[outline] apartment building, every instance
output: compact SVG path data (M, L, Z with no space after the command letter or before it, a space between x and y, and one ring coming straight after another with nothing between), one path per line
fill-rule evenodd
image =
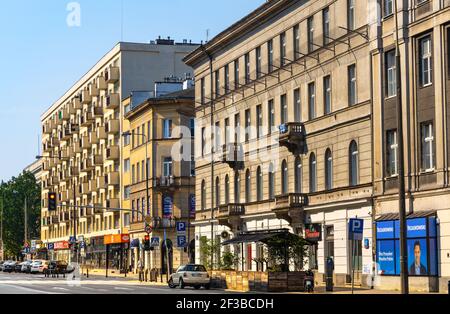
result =
M120 268L126 263L124 251L129 245L129 237L124 231L123 220L125 211L113 210L123 208L124 192L122 188L122 145L121 136L123 128L124 113L121 104L122 99L128 97L133 91L148 90L157 81L166 76L175 76L180 77L191 71L181 60L196 47L188 43L178 44L171 40L160 39L149 44L127 43L119 43L99 61L76 83L41 116L43 137L42 138L44 156L42 182L42 224L41 237L48 247L54 258L70 260L69 241L77 239L80 243L81 257L99 267L105 267L107 259L119 259L112 264ZM56 212L48 212L47 196L49 192L57 192L59 208Z
M23 171L25 172L29 172L34 175L35 179L36 179L36 183L40 185L41 184L42 170L42 161L39 159L27 166Z
M402 103L403 119L404 157L406 189L408 268L410 276L409 280L411 289L425 291L446 291L447 283L450 277L450 197L449 189L450 89L449 45L450 41L450 1L398 1L398 10L403 13L398 15L402 81ZM398 190L398 186L397 95L395 52L395 38L391 35L395 27L395 13L392 1L383 1L381 23L377 32L379 40L371 55L373 66L374 135L373 142L375 154L374 167L374 204L376 215L376 231L378 271L384 274L379 280L382 287L396 289L400 289Z
M137 272L137 261L142 260L145 264L145 269L152 270L156 269L159 275L165 275L178 267L191 261L194 257L194 251L191 244L194 240L194 230L190 228L181 233L176 230L177 223L183 223L187 227L195 217L195 207L191 207L195 200L195 166L193 162L194 132L194 88L183 89L183 82L157 82L153 96L142 101L142 93L125 99L123 103L125 113L124 158L124 200L132 211L125 219L125 225L131 237L130 266ZM146 235L151 237L152 251L145 251L143 245ZM146 225L152 226L152 232L147 234Z
M378 25L370 23L368 6L371 2L346 0L324 1L271 0L267 2L186 57L185 62L194 68L196 83L196 111L199 149L196 154L196 180L197 212L195 224L197 240L208 238L221 242L234 239L240 234L240 240L222 249L232 251L246 262L237 266L242 270L265 270L265 266L254 261L266 256L263 246L244 236L250 232L266 232L282 229L307 237L312 228L320 231L321 237L311 240L309 264L305 266L316 270L319 278L324 274L327 258L333 258L335 267L335 284L342 285L349 283L353 259L358 277L357 283L364 284L363 266L371 264L373 258L372 241L359 241L354 249L348 240L347 225L350 218L361 218L365 220L364 239L372 239L372 115L370 38ZM196 262L202 262L200 241L196 241Z

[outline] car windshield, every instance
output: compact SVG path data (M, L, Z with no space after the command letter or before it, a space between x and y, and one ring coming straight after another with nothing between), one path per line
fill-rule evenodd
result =
M204 266L200 265L189 265L185 267L185 271L196 272L206 272L206 268Z

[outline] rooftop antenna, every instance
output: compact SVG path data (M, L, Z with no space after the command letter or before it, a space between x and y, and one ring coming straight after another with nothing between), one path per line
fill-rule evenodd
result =
M208 42L209 38L209 34L210 30L208 28L206 31L206 42Z
M124 32L124 0L121 0L121 42L123 42Z

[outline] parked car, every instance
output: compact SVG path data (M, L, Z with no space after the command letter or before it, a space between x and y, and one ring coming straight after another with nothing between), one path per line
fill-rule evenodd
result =
M171 275L168 283L170 288L174 289L178 286L181 290L188 286L194 287L195 289L199 289L203 287L208 290L210 289L211 280L209 275L206 269L203 265L199 265L189 264L190 265L181 266L177 271L177 272Z
M39 260L35 260L31 265L30 273L32 274L36 274L38 273L43 274L48 268L49 261Z
M12 261L8 261L8 262L4 264L3 268L3 272L7 272L12 273L14 270L15 272L15 267L17 263L18 262Z
M4 261L0 261L0 271L3 271L3 264L6 262Z
M62 261L53 261L49 262L47 269L44 270L44 274L48 273L57 274L63 274L67 273L68 265L66 262Z
M22 264L21 272L24 273L30 273L31 271L31 264L34 262L32 261L27 261L23 263Z
M17 262L14 268L14 272L19 273L22 271L22 267L25 262Z

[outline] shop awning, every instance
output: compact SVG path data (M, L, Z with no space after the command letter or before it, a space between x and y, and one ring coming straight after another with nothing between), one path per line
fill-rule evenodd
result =
M280 229L276 230L260 231L251 232L247 232L239 233L235 238L225 241L220 244L225 245L235 244L248 243L255 243L260 242L265 243L266 241L275 237L284 237L288 238L293 237L298 238L298 236L289 232L289 230L285 229Z
M424 218L435 216L437 212L434 210L430 211L418 211L413 213L407 214L407 219ZM375 219L377 220L375 221L384 221L399 220L400 218L399 213L390 213L388 214L381 215Z

